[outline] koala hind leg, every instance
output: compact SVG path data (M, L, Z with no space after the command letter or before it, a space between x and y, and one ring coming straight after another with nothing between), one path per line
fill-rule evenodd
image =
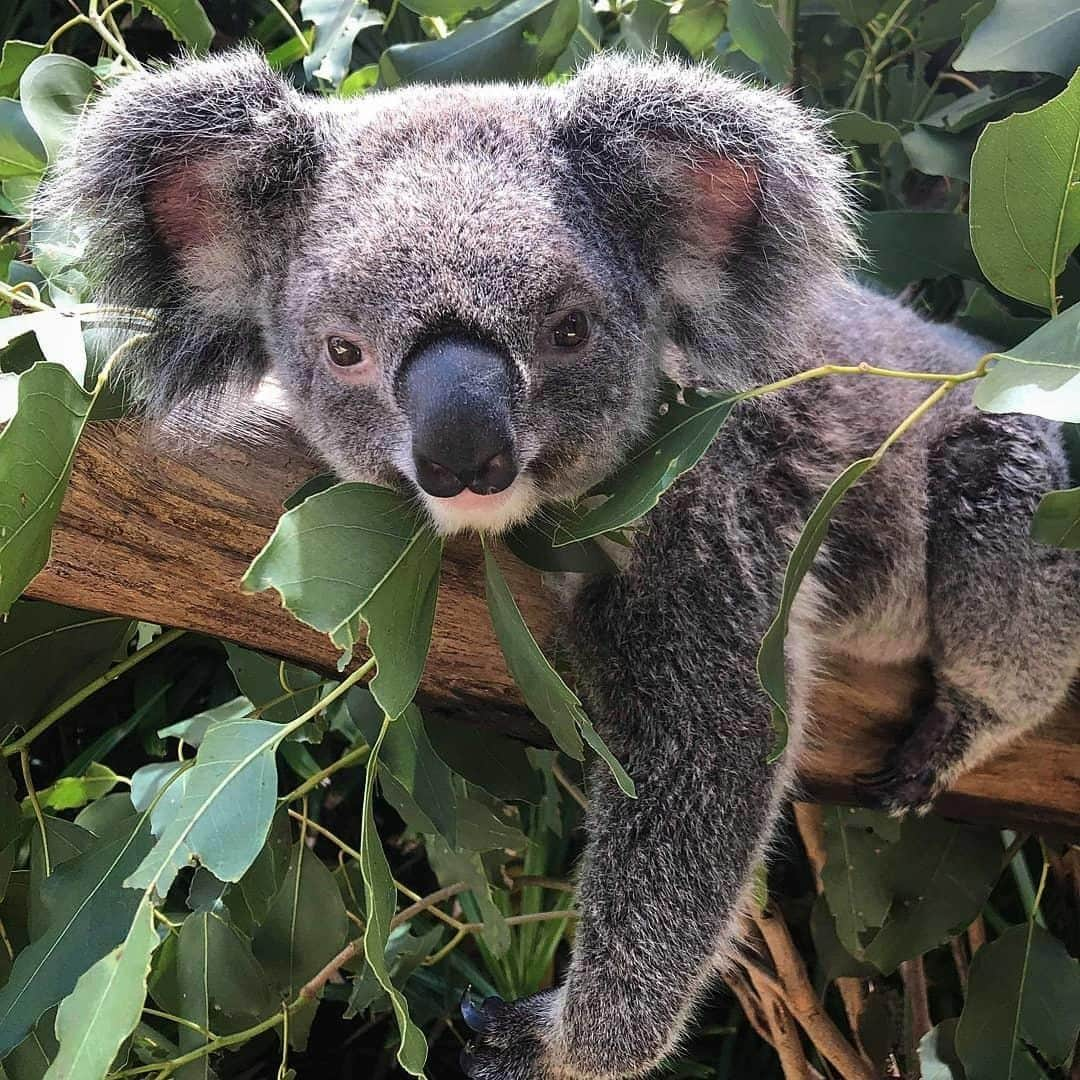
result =
M1060 439L1054 426L1030 417L973 414L931 447L928 465L927 580L932 662L936 681L935 697L922 711L911 734L889 756L882 771L862 779L866 791L892 813L925 812L951 780L1049 717L1067 696L1080 659L1080 554L1040 544L1029 536L1031 519L1043 493L1068 484L1068 472Z

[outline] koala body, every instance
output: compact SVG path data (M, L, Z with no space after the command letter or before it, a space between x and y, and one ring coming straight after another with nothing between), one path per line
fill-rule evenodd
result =
M71 212L87 230L87 264L107 302L158 309L158 328L133 356L132 372L152 414L273 372L284 386L296 424L339 475L414 490L440 530L498 532L551 504L582 496L617 465L654 418L664 374L686 384L743 389L831 361L939 372L968 370L989 347L953 329L934 325L847 280L843 264L856 253L840 161L819 136L816 121L786 98L698 70L605 57L563 87L445 87L410 89L342 103L302 96L268 72L255 53L240 52L124 80L85 116L73 150L45 194L45 213ZM812 723L807 707L817 660L830 649L875 661L928 657L937 675L936 697L868 788L891 811L922 810L957 772L1049 715L1065 696L1080 657L1080 568L1076 554L1033 544L1027 530L1040 495L1067 482L1060 432L1036 418L979 414L962 386L908 433L846 497L795 608L787 647L793 736L786 756L769 765L770 708L754 674L758 644L776 610L789 550L825 486L851 462L872 452L930 389L923 383L861 377L821 379L740 405L700 464L674 486L640 528L621 574L579 582L569 606L567 652L595 723L637 783L638 799L626 800L603 769L594 774L572 962L564 986L521 1002L467 1008L479 1036L462 1063L480 1080L639 1077L670 1053L709 977L737 955L740 914L755 864L764 856Z

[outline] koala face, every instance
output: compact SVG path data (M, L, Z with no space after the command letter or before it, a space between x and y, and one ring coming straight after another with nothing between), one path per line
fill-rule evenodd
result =
M124 79L84 116L69 154L45 187L38 214L70 217L86 235L87 268L104 303L157 309L156 332L130 353L133 376L152 416L273 373L286 390L299 429L341 477L399 486L420 498L440 531L499 531L556 501L579 497L615 468L649 424L662 372L686 384L742 388L790 371L818 288L827 288L853 249L839 159L820 143L814 121L780 94L758 91L704 70L606 57L561 87L426 87L337 102L300 94L269 71L258 54L244 50Z
M335 138L339 151L312 190L307 220L287 268L280 300L266 306L263 330L271 365L291 396L301 429L342 478L401 484L418 493L440 530L498 530L527 516L540 504L579 496L604 476L644 426L657 376L656 335L647 316L658 307L643 274L620 262L570 194L568 177L555 167L549 134L511 95L490 95L480 108L469 91L424 90L386 96L378 111L346 119Z

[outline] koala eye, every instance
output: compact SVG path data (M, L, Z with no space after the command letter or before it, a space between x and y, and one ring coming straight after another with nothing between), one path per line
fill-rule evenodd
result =
M341 367L349 367L354 366L362 362L364 357L361 348L353 342L340 336L330 336L327 340L327 350L330 361L335 365Z
M585 312L579 309L575 309L566 313L551 331L552 342L556 347L564 349L574 349L580 347L588 340L590 328L588 317Z

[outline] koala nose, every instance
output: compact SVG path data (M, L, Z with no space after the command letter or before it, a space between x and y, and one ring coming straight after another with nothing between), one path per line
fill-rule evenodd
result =
M510 363L502 353L486 344L455 335L440 338L419 349L407 360L398 379L398 396L411 424L412 452L418 485L431 496L447 499L467 489L483 496L497 493L510 486L518 473L510 420L511 380Z

